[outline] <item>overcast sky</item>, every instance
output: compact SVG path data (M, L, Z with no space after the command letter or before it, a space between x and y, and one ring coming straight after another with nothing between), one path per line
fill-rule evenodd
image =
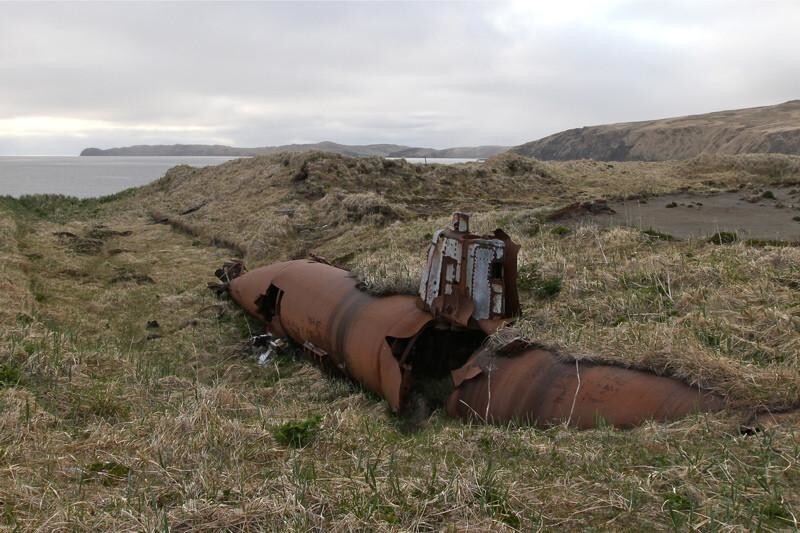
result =
M0 154L76 154L85 146L106 147L146 143L220 143L244 147L328 140L349 144L390 143L437 147L489 144L515 145L572 127L773 104L800 97L800 1L719 0L647 1L552 0L503 3L210 3L0 4Z

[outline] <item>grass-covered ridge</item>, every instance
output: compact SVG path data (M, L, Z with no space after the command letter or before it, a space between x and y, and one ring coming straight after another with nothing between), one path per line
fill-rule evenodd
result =
M57 216L43 207L53 200L8 201L0 206L0 498L0 523L12 529L180 530L259 529L309 530L617 528L783 529L794 527L800 501L798 415L785 414L761 420L763 431L742 435L752 408L796 406L800 389L800 260L798 248L669 239L646 231L585 226L561 233L544 221L548 210L581 198L677 189L682 186L727 188L748 182L793 181L783 158L747 158L696 169L700 163L619 166L588 162L549 164L519 158L494 160L485 167L415 168L399 163L315 155L266 158L228 163L217 173L180 167L159 182L98 205L61 199ZM378 400L286 353L262 367L255 364L245 338L256 329L233 305L215 299L204 286L231 251L207 243L225 238L241 245L251 266L312 252L355 269L376 292L413 291L432 231L446 224L452 207L472 208L475 230L503 227L521 244L524 319L517 327L530 338L559 347L566 356L592 356L678 375L727 395L735 409L665 425L649 424L631 431L469 426L436 412L413 433ZM154 209L185 223L186 229L152 222Z

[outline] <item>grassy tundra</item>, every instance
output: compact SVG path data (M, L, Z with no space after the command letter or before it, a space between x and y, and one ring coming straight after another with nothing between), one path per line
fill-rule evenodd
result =
M790 411L800 405L800 248L789 246L680 240L643 228L564 227L543 222L547 211L576 200L655 194L678 190L753 189L800 183L800 159L781 156L705 158L679 163L545 163L517 156L501 155L481 165L417 166L374 158L354 159L327 154L289 154L235 161L209 169L175 168L154 184L100 200L33 197L0 202L0 524L11 530L216 530L283 529L390 530L586 528L607 529L776 529L796 527L800 503L800 417ZM245 338L256 329L234 305L216 299L205 289L214 269L232 255L242 255L251 266L315 253L352 268L377 293L414 287L428 239L455 207L476 213L472 223L486 231L502 225L522 246L520 283L525 317L516 327L528 336L572 353L677 376L724 394L731 408L722 414L696 416L670 424L650 424L631 430L467 426L436 411L412 432L379 399L344 381L326 376L288 351L264 367L255 364ZM756 409L787 412L761 419L762 432L742 433Z

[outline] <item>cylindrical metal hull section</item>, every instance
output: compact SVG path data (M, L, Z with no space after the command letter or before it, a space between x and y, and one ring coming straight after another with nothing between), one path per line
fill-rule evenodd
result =
M317 262L300 260L272 265L248 272L230 283L230 292L233 298L252 315L268 321L267 328L272 332L290 337L305 348L323 364L335 367L362 384L368 389L383 396L396 411L402 403L403 380L401 368L386 338L411 338L432 321L431 315L419 309L416 303L416 297L399 295L377 298L357 289L355 280L347 271ZM280 291L275 303L274 316L268 318L256 301L267 293L271 285Z
M477 353L465 366L453 372L456 387L448 400L447 411L450 415L467 419L472 418L491 423L515 422L547 427L566 422L575 427L588 428L596 427L602 421L617 427L626 428L638 425L648 420L663 421L674 420L695 412L720 410L723 406L721 398L699 391L678 380L630 369L584 362L567 362L552 352L544 349L530 349L521 353L508 356L494 356L484 352Z

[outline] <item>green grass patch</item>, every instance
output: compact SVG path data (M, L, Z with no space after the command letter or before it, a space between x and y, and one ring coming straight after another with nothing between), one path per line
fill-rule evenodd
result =
M657 240L671 242L679 240L672 235L665 233L661 232L651 228L649 228L641 231L643 232L640 232L651 240Z
M96 418L100 418L113 423L127 418L130 413L130 405L120 397L120 388L112 385L99 382L94 382L88 387L72 391L68 417L79 423L84 423Z
M519 289L523 291L531 291L538 299L550 299L554 298L561 292L562 286L562 276L544 276L539 272L537 264L526 264L519 267L517 283Z
M724 245L733 244L739 241L738 235L734 232L718 232L708 238L708 242L713 244L720 245Z
M515 529L519 529L521 525L521 521L519 515L514 512L513 507L510 502L508 487L498 478L498 472L490 456L486 465L479 473L477 480L477 485L474 490L473 494L480 506L492 516L496 519Z
M23 374L19 367L11 362L0 364L0 388L13 387L19 385L23 378Z
M90 464L85 467L81 477L81 482L92 481L98 481L104 485L108 486L127 479L131 471L129 467L119 463L113 462L95 462Z
M800 241L789 241L774 239L748 239L743 242L748 246L761 247L767 246L778 247L793 247L800 246Z
M303 420L287 422L278 426L273 429L273 435L277 442L283 445L299 448L304 448L313 442L317 437L321 424L322 416L316 415Z

